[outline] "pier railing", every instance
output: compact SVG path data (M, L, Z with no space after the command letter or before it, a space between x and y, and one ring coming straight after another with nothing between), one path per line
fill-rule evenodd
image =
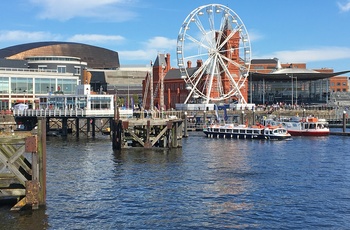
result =
M95 110L75 109L76 110L66 109L27 109L25 110L13 110L13 116L18 117L77 117L97 117L95 118L102 117L114 117L114 110L106 109ZM139 111L125 110L121 109L119 112L119 116L121 119L136 118L150 118L154 119L161 118L161 119L166 118L181 118L184 111L162 111L164 112L158 111Z

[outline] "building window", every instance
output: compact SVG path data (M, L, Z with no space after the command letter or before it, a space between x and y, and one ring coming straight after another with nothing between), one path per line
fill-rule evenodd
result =
M43 71L47 69L47 65L38 65L38 70Z
M57 66L57 72L60 73L66 73L66 66Z
M75 74L80 75L81 73L81 68L82 67L78 66L73 67L75 68Z

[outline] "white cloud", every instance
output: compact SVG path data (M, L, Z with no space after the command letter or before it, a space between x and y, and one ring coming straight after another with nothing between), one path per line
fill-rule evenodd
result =
M91 34L76 34L68 39L68 41L84 43L101 43L99 44L106 43L120 43L124 41L125 39L124 37L117 35L109 35Z
M343 4L339 2L337 3L339 8L341 12L346 12L350 11L350 1L348 0L348 2L344 4Z
M0 42L33 42L47 40L57 40L61 38L61 36L59 35L52 34L48 32L44 32L40 31L30 32L18 30L14 30L12 31L0 31Z
M348 47L321 47L316 49L302 50L294 50L296 51L289 50L281 51L277 51L268 55L264 55L260 57L253 57L256 58L272 58L276 57L280 59L282 63L283 62L288 62L286 63L295 62L302 62L309 63L307 62L326 61L337 60L350 58L350 48Z
M157 51L155 50L143 50L139 49L141 50L125 51L117 51L119 55L120 60L123 62L134 61L134 60L141 61L141 60L148 64L150 60L154 60L157 54Z
M127 8L135 4L136 0L31 0L31 2L41 8L43 10L39 13L39 17L43 19L56 19L61 21L65 21L71 19L75 17L92 18L101 19L111 21L126 21L132 18L136 17L136 13Z
M264 35L259 32L259 31L252 29L248 32L250 41L252 42L260 40L264 38Z
M146 47L146 49L153 49L160 50L164 49L165 51L170 50L175 50L177 41L176 39L170 39L165 37L157 36L150 39L145 43Z
M172 53L175 49L176 51L176 39L170 39L165 37L157 36L152 38L141 44L142 48L135 50L128 50L130 51L125 50L121 51L122 50L116 50L119 54L120 59L122 62L135 61L144 61L147 65L150 61L154 61L157 56L158 53Z

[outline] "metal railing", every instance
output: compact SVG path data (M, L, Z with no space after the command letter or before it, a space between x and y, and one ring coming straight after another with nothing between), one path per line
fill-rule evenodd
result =
M32 109L27 109L25 110L13 110L13 116L18 117L114 117L114 110L103 109L101 110L91 110L77 109L73 110L69 109L36 109L38 110ZM158 111L134 111L131 113L123 113L123 111L120 111L120 119L127 118L141 118L162 119L166 118L175 119L181 119L184 111L166 111L162 112Z

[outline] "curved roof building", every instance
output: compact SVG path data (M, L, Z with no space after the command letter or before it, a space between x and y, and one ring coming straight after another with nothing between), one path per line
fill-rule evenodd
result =
M85 44L69 42L36 42L34 43L30 43L17 45L5 48L0 50L0 58L6 59L10 59L23 60L28 57L33 56L66 56L79 57L82 61L87 63L89 68L100 69L116 69L120 67L118 52L98 47Z

